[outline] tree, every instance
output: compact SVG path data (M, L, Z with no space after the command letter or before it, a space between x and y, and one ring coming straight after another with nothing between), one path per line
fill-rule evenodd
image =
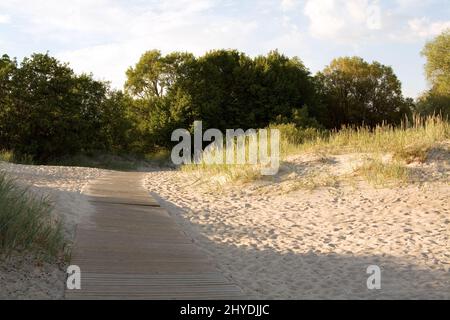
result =
M441 115L445 118L450 119L450 95L446 95L435 93L432 89L421 96L417 101L415 105L415 111L419 113L420 115L424 116L437 115Z
M102 145L94 145L92 149L104 150L112 152L129 151L137 153L142 152L143 150L140 143L140 137L138 133L136 125L137 121L132 112L134 105L134 103L131 97L121 91L113 90L107 90L105 97L100 106L99 140L98 140Z
M12 76L17 68L17 64L15 60L11 60L8 55L4 54L0 59L0 149L10 149L10 131L9 124L11 123L8 119L11 106L11 102Z
M125 85L126 90L132 95L143 99L160 98L167 94L168 90L173 86L179 76L182 76L185 68L188 62L193 59L193 54L175 52L163 57L159 50L152 50L144 53L134 68L130 67L126 73L127 77L127 81Z
M450 29L448 29L433 40L427 43L421 54L426 57L427 61L425 66L425 70L428 81L431 83L433 92L439 95L450 96Z
M265 56L260 56L252 59L243 53L233 50L215 50L208 53L196 60L191 70L190 79L180 84L180 88L190 99L192 109L190 121L197 120L203 120L205 127L216 128L223 130L229 128L245 128L265 127L280 117L291 117L294 109L299 109L308 104L313 105L315 94L314 84L309 72L298 58L289 58L274 51Z
M114 151L125 142L125 136L131 125L126 115L126 105L121 93L111 91L107 83L93 80L92 75L76 75L68 65L60 62L47 54L34 54L29 58L25 58L19 66L14 68L8 78L8 104L0 113L0 127L3 133L5 127L8 135L2 134L2 139L7 141L6 147L14 152L16 157L31 156L38 162L46 162L54 158L95 150ZM2 66L2 75L4 70Z
M275 51L265 56L260 56L253 59L236 50L213 50L198 58L188 53L172 53L164 56L158 51L147 51L135 66L127 71L126 89L135 99L135 112L139 130L149 148L153 145L169 147L171 143L170 138L172 130L179 128L191 128L195 120L202 120L204 128L216 128L223 130L230 128L244 128L242 129L265 127L282 119L288 122L293 121L302 125L309 123L306 105L314 106L316 101L314 78L298 58L289 58Z
M323 71L317 74L317 78L326 109L319 121L329 128L339 128L343 125L363 125L374 126L382 122L397 123L410 114L410 104L402 97L401 84L391 68L376 62L370 64L358 57L345 57L333 60Z
M5 54L0 57L0 103L4 103L5 99L9 96L11 88L11 78L13 73L17 66L17 64L15 60L11 60L9 56Z
M431 85L430 90L426 92L418 99L416 109L420 114L425 115L440 114L446 117L450 117L450 29L449 28L433 40L427 43L421 54L426 57L427 61L425 67L425 71L427 78Z
M251 86L256 93L257 108L257 122L259 126L266 126L276 119L285 118L287 122L292 121L297 117L298 111L302 113L305 121L310 121L305 116L309 117L309 112L316 108L318 103L314 81L309 71L298 57L289 58L275 50L270 52L265 56L260 56L255 58L255 66L257 73L256 82ZM306 106L309 106L308 110L306 110ZM300 111L303 107L304 111Z
M33 155L38 161L47 159L53 154L63 151L69 153L79 148L76 144L81 143L73 137L73 133L79 130L79 124L76 120L72 87L74 87L73 72L67 65L62 64L47 54L35 54L30 58L25 58L14 74L12 80L13 84L12 93L13 105L10 111L11 139L13 150L19 157L26 155Z
M186 119L190 126L194 120L203 120L205 128L214 128L223 129L235 127L241 125L246 126L250 123L254 123L252 111L251 94L249 91L249 86L252 82L252 60L242 53L235 50L217 50L209 52L195 61L189 78L182 82L179 86L180 90L179 97L188 96L191 102L190 119Z

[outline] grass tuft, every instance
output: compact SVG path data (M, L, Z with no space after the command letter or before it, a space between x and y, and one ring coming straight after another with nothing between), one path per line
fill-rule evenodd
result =
M259 167L251 165L231 165L225 164L207 165L203 163L201 164L195 164L183 165L180 170L183 172L195 173L208 179L212 177L216 177L218 182L222 181L225 182L231 182L235 183L237 182L244 183L249 182L260 179L261 175Z
M403 147L405 148L400 148L392 153L395 160L404 161L408 164L415 162L424 163L427 159L429 153L432 147L432 144L423 144L417 143L419 144L415 144L408 146Z
M395 161L393 162L385 163L380 159L369 159L361 166L354 172L361 176L370 183L375 186L379 186L383 187L387 186L400 185L404 184L410 181L410 173L408 168L403 164Z
M14 158L14 156L12 152L7 150L1 150L0 153L0 161L9 162L13 162Z
M0 173L0 254L6 256L15 251L32 251L39 254L43 254L48 257L55 257L64 251L66 245L63 234L61 224L52 214L52 209L48 200L34 197L25 189L19 187L10 179L6 177L4 173Z
M31 155L23 155L19 156L8 150L1 150L0 153L0 161L19 164L30 165L34 164L34 161Z

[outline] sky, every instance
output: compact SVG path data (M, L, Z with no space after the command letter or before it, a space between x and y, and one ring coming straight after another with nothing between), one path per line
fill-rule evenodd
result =
M185 0L0 0L0 54L5 53L20 60L35 52L47 52L70 65L76 72L92 72L96 79L111 81L113 87L122 88L127 68L135 64L144 51L158 48L164 53L175 51L189 51L199 56L212 49L237 49L251 56L262 55L275 48L289 56L298 56L313 73L321 70L336 57L358 55L370 62L375 60L392 67L402 82L404 95L415 98L428 88L423 69L425 61L420 53L425 43L450 26L450 0Z

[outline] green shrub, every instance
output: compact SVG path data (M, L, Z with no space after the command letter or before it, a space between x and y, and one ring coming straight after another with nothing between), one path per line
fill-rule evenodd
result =
M325 135L325 131L315 128L311 127L307 128L298 128L295 124L287 123L289 124L272 125L268 128L272 129L276 129L280 130L282 142L283 141L293 144L301 144L307 141L311 141L319 137L323 137Z
M14 156L12 152L10 151L5 150L1 150L0 153L0 161L9 162L13 162Z
M16 159L25 159L27 163L31 159L39 163L45 163L57 157L98 150L115 152L129 147L133 124L130 116L127 111L129 106L132 102L126 95L111 89L107 83L94 80L91 75L77 75L66 64L62 63L46 54L34 54L29 58L25 58L19 66L16 62L9 62L8 76L1 76L5 72L0 64L0 147L12 151Z

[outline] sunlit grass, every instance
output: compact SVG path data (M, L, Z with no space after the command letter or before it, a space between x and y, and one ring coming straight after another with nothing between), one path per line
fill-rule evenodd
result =
M410 181L410 172L408 168L403 164L396 161L385 163L380 159L367 159L365 163L356 170L355 173L360 176L373 185L378 187L379 186L384 187L389 186L393 186L405 184Z
M345 127L338 131L327 132L311 128L307 129L301 129L289 124L269 127L273 129L279 129L281 133L280 149L282 162L290 157L305 154L315 154L325 158L331 155L351 153L365 153L371 155L361 168L356 168L354 177L358 175L372 183L378 185L392 184L394 182L402 184L410 181L408 169L405 165L414 162L425 162L429 152L441 142L450 139L450 123L438 115L425 118L415 116L412 122L404 121L399 127L383 124L374 128L364 127L353 128ZM245 165L227 164L209 165L202 162L198 164L185 165L180 169L184 172L193 172L206 180L214 176L222 176L224 181L233 182L248 182L261 179L260 165ZM304 188L309 189L324 186L335 185L336 177L330 176L312 175L305 176L289 185L289 188ZM393 159L389 162L384 162L378 159L387 154L391 155ZM247 142L243 147L248 158L248 144ZM240 150L236 146L236 153Z
M14 157L12 152L10 151L5 150L1 150L0 153L0 161L11 162L13 161Z
M25 164L30 165L34 164L33 158L32 157L28 155L24 155L18 156L14 154L14 152L7 150L1 150L0 153L0 161L8 162L10 163Z
M288 153L308 152L306 151L319 152L324 152L328 154L339 154L352 152L375 153L389 153L396 154L399 159L406 160L410 159L411 151L416 150L421 150L425 151L430 149L437 143L450 138L450 123L439 116L435 116L424 118L416 116L411 123L404 121L401 125L397 127L390 125L379 125L373 129L366 127L353 128L345 127L338 131L333 132L326 136L320 136L305 142L306 143L291 146Z
M2 173L0 173L0 255L4 256L16 251L31 251L51 257L54 257L62 253L65 247L65 241L63 235L61 223L52 215L52 207L48 200L39 198L33 196L25 189L16 186L14 182Z

